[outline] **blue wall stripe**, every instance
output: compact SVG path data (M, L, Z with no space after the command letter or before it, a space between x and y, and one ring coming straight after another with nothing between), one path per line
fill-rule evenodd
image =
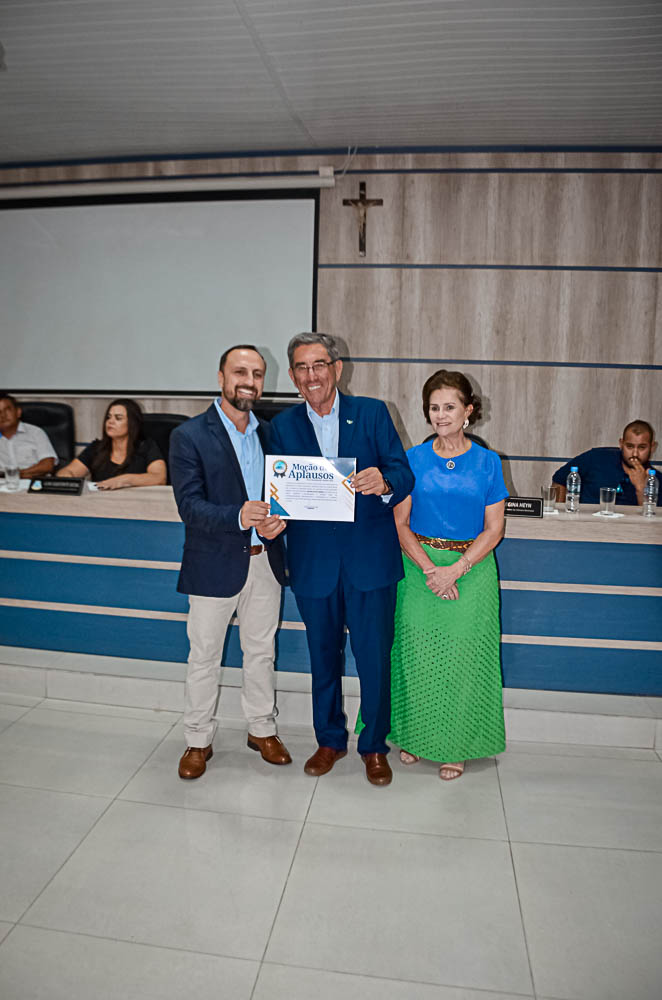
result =
M34 167L66 166L94 164L129 163L157 161L168 161L221 160L240 158L304 157L312 156L347 156L349 151L354 155L381 155L427 153L565 153L662 153L662 145L608 145L465 145L438 146L430 145L404 146L369 146L278 149L269 150L203 151L192 153L156 153L133 155L123 155L89 158L77 158L29 161L11 161L0 163L0 169L18 169Z
M559 583L596 584L619 586L662 586L662 545L604 543L506 538L497 547L496 556L500 579L507 580ZM548 596L546 592L538 598L543 602Z
M623 174L646 175L662 174L662 168L537 167L421 167L417 168L353 168L343 171L342 175L368 176L393 175L473 175L477 174L500 175L520 174L527 175ZM74 180L58 180L17 181L0 185L4 188L20 188L29 183L30 188L68 186L73 183L86 186L92 189L100 184L142 181L198 180L291 177L317 177L319 172L316 168L295 170L244 171L200 173L181 172L158 178L151 174L135 175L123 178L81 178ZM12 169L11 165L0 164L0 169Z
M35 634L45 637L39 648L185 663L188 649L184 623L123 619L120 628L117 618L0 607L0 643L7 645L31 647ZM636 651L549 646L504 644L502 650L504 682L509 687L555 690L566 690L658 696L662 695L662 653ZM305 672L309 669L304 632L282 632L278 635L278 668L285 672ZM232 628L226 644L224 659L228 666L239 666L241 662L237 628ZM348 650L346 674L356 675L355 665Z
M463 270L516 271L589 272L657 273L662 273L662 267L591 266L569 265L550 265L530 264L526 265L500 264L414 263L401 263L397 262L383 263L327 263L318 263L318 269L346 270L351 269L374 270Z
M35 646L35 638L39 637L38 648L54 650L143 659L151 659L185 663L188 655L188 643L185 622L126 618L11 607L0 607L0 644L30 647Z
M95 178L82 178L74 180L45 180L25 182L21 181L0 185L3 188L21 189L28 183L30 188L35 188L47 186L52 187L60 186L65 188L73 183L88 187L91 194L96 186L125 182L130 183L143 180L153 182L157 180L167 181L178 180L205 180L243 178L303 177L319 176L319 171L315 169L308 170L290 170L223 172L202 174L198 173L180 173L157 178L149 174L120 178L99 177ZM277 189L268 188L274 192L274 199L278 196ZM6 203L3 207L10 208L10 203ZM148 193L158 194L157 190ZM208 193L213 197L214 191ZM28 192L26 199L30 198Z
M662 696L662 651L635 651L591 648L504 644L502 650L504 684L508 687L544 690L561 690L644 696Z
M355 168L347 169L344 173L348 175L437 174L584 174L662 174L661 168L555 167L419 167L417 168L371 168L367 169Z
M0 549L36 552L167 561L180 561L182 552L184 528L180 522L143 521L125 519L3 513L0 517ZM72 508L78 498L71 498Z
M32 648L35 644L35 636L39 636L39 649L186 663L189 649L185 622L139 619L24 608L6 607L0 606L0 644ZM310 672L305 632L284 630L276 635L276 667L285 672ZM237 626L232 626L228 631L222 660L226 666L241 667L242 659ZM355 663L349 649L346 653L346 674L356 676Z
M109 607L187 613L188 601L185 595L176 592L178 572L173 570L109 566L102 565L3 559L3 575L0 580L0 597L8 598Z
M509 634L521 635L654 641L662 641L662 597L587 594L504 590L501 594L501 612L502 632Z
M126 567L7 558L3 560L3 572L0 578L0 598L183 613L188 609L187 596L176 592L177 571L139 567ZM619 586L662 586L662 546L606 543L540 541L520 539L504 539L497 551L497 560L501 579L534 582L600 584ZM645 634L647 601L656 602L658 598L623 595L596 595L507 590L502 593L505 632L517 634L563 635L602 638L636 638L662 640L662 626L658 626L656 634ZM625 631L602 632L595 623L607 615L617 628L622 605L636 621L622 624ZM294 596L289 588L284 589L282 620L301 622ZM559 617L567 603L567 615ZM658 621L662 623L662 609L660 605Z
M567 456L563 457L557 456L543 456L521 455L513 455L499 452L501 458L511 461L549 462L554 462L567 463L573 456ZM658 466L662 466L662 461L649 461L646 465Z
M378 357L344 356L340 360L358 364L364 363L373 364L422 364L429 365L434 364L486 366L521 367L560 368L611 369L624 370L649 370L653 371L662 370L662 365L627 363L601 363L562 361L510 360L440 358L396 357Z

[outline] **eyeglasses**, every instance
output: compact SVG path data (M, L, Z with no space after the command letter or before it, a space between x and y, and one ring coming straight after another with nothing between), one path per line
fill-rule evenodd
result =
M327 367L335 364L335 361L317 361L311 365L307 365L304 363L298 363L293 366L294 372L299 375L304 375L307 371L311 371L314 375L322 375Z

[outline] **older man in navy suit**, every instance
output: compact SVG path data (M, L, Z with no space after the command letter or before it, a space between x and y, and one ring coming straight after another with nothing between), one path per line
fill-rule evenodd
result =
M291 378L306 402L277 415L271 426L272 454L357 458L357 471L353 483L356 493L354 522L288 521L287 537L290 583L306 628L312 670L313 718L318 748L305 765L306 773L317 776L328 772L338 759L346 755L347 733L341 686L344 625L348 626L361 686L362 729L358 745L371 784L388 785L392 778L386 741L390 726L390 662L397 581L403 577L402 559L392 509L410 493L415 483L399 438L385 404L372 398L344 396L336 387L343 367L334 337L324 334L301 334L291 339L288 350Z
M170 448L170 472L179 514L187 527L178 590L189 595L188 636L190 641L184 722L187 748L179 764L179 777L190 780L202 776L213 753L212 746L215 724L212 718L218 695L219 669L227 628L234 613L237 617L243 656L242 706L248 725L248 745L271 764L289 764L292 759L276 733L274 683L274 639L280 613L281 585L285 581L283 541L278 536L285 526L279 518L269 516L269 505L263 502L264 454L269 452L269 427L250 411L262 392L266 367L264 359L253 345L241 345L228 349L221 358L218 379L221 395L204 413L179 426L172 434Z

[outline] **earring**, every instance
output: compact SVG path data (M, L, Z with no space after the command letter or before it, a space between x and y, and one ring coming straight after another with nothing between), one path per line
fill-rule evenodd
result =
M468 418L464 421L463 425L463 429L466 429L469 425L469 420Z

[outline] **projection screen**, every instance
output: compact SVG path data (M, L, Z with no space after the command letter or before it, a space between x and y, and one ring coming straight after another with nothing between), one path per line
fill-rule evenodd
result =
M277 192L267 195L176 195L122 199L100 199L12 205L0 208L0 312L2 328L2 382L7 389L30 391L153 393L171 395L214 391L219 354L232 343L256 343L267 356L268 366L265 392L295 392L287 374L286 345L293 333L314 329L316 258L317 193Z

